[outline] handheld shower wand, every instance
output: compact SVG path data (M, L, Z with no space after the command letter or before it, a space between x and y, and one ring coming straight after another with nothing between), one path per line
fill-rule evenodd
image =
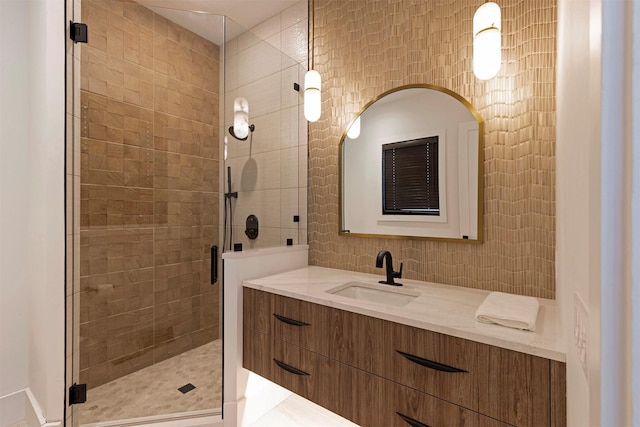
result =
M236 192L232 192L231 189L231 169L229 165L227 168L228 190L228 191L229 192L225 193L225 197L230 198L236 198L238 197L238 193Z
M231 198L238 198L238 192L231 192L231 169L228 165L227 169L228 191L224 194L225 198L225 206L224 225L224 229L225 233L224 240L226 243L227 217L227 208L226 210L227 199L229 202L229 250L233 249L232 248L233 236L233 219ZM223 244L224 247L224 241Z

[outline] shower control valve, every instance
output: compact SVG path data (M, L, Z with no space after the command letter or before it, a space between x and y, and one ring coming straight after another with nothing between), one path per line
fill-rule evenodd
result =
M254 215L252 214L247 217L246 222L246 228L245 233L249 239L253 240L257 238L258 236L258 218Z

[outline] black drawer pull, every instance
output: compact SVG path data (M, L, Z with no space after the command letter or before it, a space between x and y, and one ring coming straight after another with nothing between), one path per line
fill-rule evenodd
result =
M306 376L311 375L308 373L293 367L289 365L274 358L273 361L281 368L287 371L296 375L302 376Z
M310 324L293 319L282 316L274 313L273 316L280 321L290 325L297 326L309 326Z
M432 369L445 372L458 373L464 373L468 372L468 371L457 368L439 363L400 351L395 350L400 354L407 359L422 366Z
M413 427L429 427L428 425L415 420L402 414L398 412L396 412L397 415L401 417L404 421Z

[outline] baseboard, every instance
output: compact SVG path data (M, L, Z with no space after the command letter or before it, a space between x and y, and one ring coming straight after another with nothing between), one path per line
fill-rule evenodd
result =
M22 421L26 422L27 427L62 427L62 421L47 422L42 413L40 406L35 397L29 388L26 388L0 397L0 427L7 427Z

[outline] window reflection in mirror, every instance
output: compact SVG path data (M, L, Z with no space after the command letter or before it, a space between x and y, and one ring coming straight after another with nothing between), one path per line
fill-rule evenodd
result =
M391 143L382 145L382 215L402 214L407 215L440 215L439 166L438 152L439 136L428 136L428 137L407 141Z
M354 121L360 124L360 134L350 132L343 135L340 145L341 234L369 237L418 238L441 240L455 240L478 243L482 237L482 202L483 122L476 110L464 98L444 88L430 85L411 85L386 92L367 105ZM431 141L431 153L426 148L425 141Z

